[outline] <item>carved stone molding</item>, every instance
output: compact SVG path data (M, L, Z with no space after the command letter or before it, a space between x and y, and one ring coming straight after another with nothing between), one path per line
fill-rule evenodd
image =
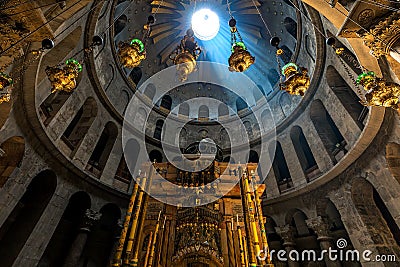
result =
M400 12L396 12L382 20L368 31L360 35L364 41L364 44L370 48L372 55L378 58L382 56L388 55L393 46L400 38Z
M295 246L295 242L294 238L295 230L292 226L288 225L282 225L284 226L275 227L275 229L276 233L280 235L284 241L283 245L286 246Z

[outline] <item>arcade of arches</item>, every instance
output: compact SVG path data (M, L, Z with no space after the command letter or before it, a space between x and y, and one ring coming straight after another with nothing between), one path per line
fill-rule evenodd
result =
M397 111L389 108L363 106L360 101L364 96L353 83L361 65L390 81L400 82L399 46L400 34L396 31L386 45L391 46L378 58L374 57L362 38L363 31L387 26L384 19L398 16L400 6L396 1L316 0L231 0L227 1L56 0L18 1L0 0L0 71L19 75L12 89L11 102L0 103L0 267L104 267L109 266L180 267L243 267L264 266L313 267L400 266L400 119ZM212 40L197 40L203 51L198 60L227 64L226 52L230 52L229 9L233 12L240 32L248 49L257 59L245 73L254 85L234 92L218 84L203 82L184 83L164 93L166 84L147 82L149 78L172 65L169 56L190 26L191 13L202 7L212 9L220 18L220 33ZM273 47L269 44L270 34L281 37L282 63L294 62L307 68L311 79L310 87L303 97L290 95L279 89L280 75ZM146 44L146 58L140 66L130 69L121 65L118 56L119 43L141 35L148 16L157 11L157 18ZM46 67L61 64L71 57L78 57L84 64L73 92L51 92ZM370 250L370 259L382 254L389 261L369 261L364 258L314 258L283 259L278 251L293 255L311 250L318 254L329 248L346 252ZM325 37L335 37L337 46L346 50L346 58L340 58L325 41ZM36 55L30 51L40 49L43 38L54 40L54 47ZM82 51L88 48L94 35L102 36L104 42L83 56ZM267 258L256 257L263 248L268 248ZM128 116L130 137L126 138L125 120ZM191 101L197 98L212 100L202 103ZM188 166L202 169L190 170Z

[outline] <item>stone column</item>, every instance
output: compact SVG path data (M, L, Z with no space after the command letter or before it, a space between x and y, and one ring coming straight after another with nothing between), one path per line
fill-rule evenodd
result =
M119 219L113 230L114 230L114 240L112 249L110 255L109 259L110 267L112 263L116 252L119 244L119 239L120 239L123 227L123 223L122 220Z
M284 241L283 245L286 252L285 258L286 257L288 261L287 262L289 267L299 267L299 262L294 261L290 260L289 255L290 252L295 249L296 244L294 240L294 231L295 231L292 226L288 225L283 225L285 226L275 227L276 233L280 235Z
M321 250L329 251L330 250L334 250L335 248L332 242L333 238L331 236L330 238L329 230L329 226L327 222L320 216L306 220L307 225L317 233L317 239L319 243ZM341 265L339 261L338 260L332 261L329 256L328 254L324 254L324 260L326 264L327 267L341 267ZM338 256L338 252L334 252L333 256Z
M63 266L66 267L75 267L79 266L79 261L81 257L82 253L87 241L88 236L93 226L101 217L101 213L99 213L89 209L87 209L80 228L78 233L68 253L68 255Z

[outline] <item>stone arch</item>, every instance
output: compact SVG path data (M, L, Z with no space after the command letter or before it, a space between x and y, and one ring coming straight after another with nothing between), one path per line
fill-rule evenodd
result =
M364 127L363 121L364 121L366 115L365 112L366 108L360 103L360 99L334 67L330 65L327 68L326 73L327 81L328 85L338 98L344 107L351 117L361 129Z
M10 176L17 167L19 167L23 159L25 148L25 141L23 137L15 136L10 138L3 142L0 146L0 188L2 188L7 181Z
M153 136L155 139L160 140L162 139L162 135L164 122L162 119L158 119L160 120L157 120L156 125Z
M394 178L400 183L400 144L392 142L391 142L386 145L386 160L389 170Z
M229 110L227 105L223 103L220 103L218 107L218 117L228 116L229 114Z
M171 110L172 106L172 100L171 96L167 95L164 95L161 100L161 102L160 107L164 109L169 112Z
M99 212L101 215L100 220L93 227L92 233L89 237L86 247L83 253L85 258L84 261L88 264L85 266L108 266L114 242L115 242L115 233L118 228L118 221L121 217L121 210L117 205L112 203L108 203L101 208Z
M347 144L343 136L328 112L323 104L321 100L315 100L311 103L310 110L310 118L313 123L318 134L323 143L325 148L333 163L336 164L340 158L344 156L347 152L346 145Z
M105 167L109 157L118 135L118 129L114 122L107 122L93 151L90 158L86 169L92 173L99 178Z
M127 24L128 20L127 16L125 14L121 14L123 15L119 16L115 22L114 27L114 32L115 36L119 34L119 33L123 31Z
M297 22L292 19L293 18L287 17L286 17L283 22L285 28L288 33L296 40L297 40Z
M62 216L53 234L49 243L48 243L45 251L39 262L39 266L63 266L64 263L70 249L78 233L78 228L80 227L85 215L85 211L91 207L91 198L86 192L80 191L75 193L71 196Z
M301 127L297 126L293 126L290 132L290 136L298 159L305 175L308 181L313 179L319 174L319 170L316 161Z
M137 86L139 83L142 77L142 71L140 67L137 67L133 68L129 75L129 76L135 84Z
M267 109L263 111L261 115L261 120L263 131L266 132L274 128L275 126L274 120L273 118L272 111L268 109Z
M392 216L381 197L372 184L363 178L358 177L353 180L351 186L351 198L361 218L373 240L377 250L382 254L388 254L388 252L393 252L390 254L396 254L398 258L400 255L400 230L395 220Z
M307 225L306 221L308 218L306 214L301 210L296 208L289 211L286 215L285 219L286 223L290 225L295 231L295 237L307 236L311 234L311 232Z
M22 197L18 202L11 213L3 224L0 229L1 236L0 241L0 256L3 266L12 266L20 251L24 246L35 227L49 203L55 191L57 184L57 178L54 172L49 170L44 170L33 178Z
M237 112L247 109L248 109L248 105L244 99L240 97L238 97L236 101L236 106Z
M113 186L123 191L128 191L130 183L131 183L133 177L132 176L126 162L124 154L121 157L116 173L114 177Z
M279 141L273 141L277 143L273 144L272 142L269 146L269 150L270 158L273 159L272 164L272 168L274 172L276 181L278 185L279 189L281 193L288 190L288 189L293 188L293 184L291 176L282 147Z
M182 103L181 105L180 103L179 110L179 114L182 115L189 117L190 111L190 107L188 103Z
M163 156L161 152L157 150L152 150L149 154L149 158L152 162L156 161L155 162L159 163L163 162Z
M86 99L86 100L74 117L67 128L62 135L62 139L71 150L70 156L72 157L75 153L79 147L90 127L97 115L98 107L97 109L97 104L94 98L90 97Z
M209 108L205 105L201 105L199 108L198 114L198 118L201 119L205 119L209 118Z

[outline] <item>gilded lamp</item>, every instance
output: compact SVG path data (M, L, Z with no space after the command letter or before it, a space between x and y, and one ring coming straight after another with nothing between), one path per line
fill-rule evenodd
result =
M231 29L231 54L228 60L229 66L229 71L243 72L249 68L255 61L255 57L253 57L247 49L238 30L236 26L236 20L232 18L229 22L229 25Z
M181 41L179 45L175 50L170 56L170 58L173 62L176 67L178 78L182 83L187 80L189 74L193 73L196 69L197 63L196 61L201 53L201 49L196 42L194 37L194 33L192 29L189 29L186 34Z
M365 72L358 76L357 81L356 79L357 84L361 85L367 92L365 95L366 101L365 105L370 106L380 106L393 108L398 109L398 105L400 93L400 87L397 83L387 82L381 78L376 77L375 73L371 71L368 72Z
M76 79L79 75L82 70L82 66L77 60L73 59L69 59L63 68L55 67L47 67L45 71L51 83L52 89L52 93L59 91L71 92L75 89L77 84Z
M280 85L282 90L284 90L288 93L292 95L297 95L304 96L304 95L310 84L310 79L308 75L308 71L306 68L298 67L296 64L292 63L287 63L282 69L282 75L284 75L285 79Z
M10 100L11 94L11 90L8 88L13 84L13 80L11 77L4 73L0 73L0 104L4 102L8 102Z

